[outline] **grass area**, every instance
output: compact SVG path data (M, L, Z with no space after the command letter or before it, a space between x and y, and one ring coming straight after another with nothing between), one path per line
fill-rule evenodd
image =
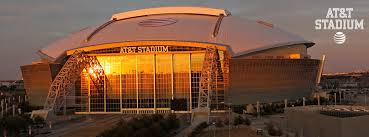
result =
M239 128L232 128L230 132L231 133L231 137L260 137L262 136L256 135L255 131L252 130L248 127L241 127ZM215 131L215 137L228 137L229 133L228 135L229 132L227 128L223 128ZM214 137L214 132L213 128L215 127L210 127L209 129L205 129L201 134L199 137Z

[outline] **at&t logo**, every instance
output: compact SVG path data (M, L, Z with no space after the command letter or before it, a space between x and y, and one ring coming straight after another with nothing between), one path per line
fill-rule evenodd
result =
M336 32L333 38L336 44L340 44L338 45L342 44L346 41L346 37L344 33L342 32Z
M354 9L352 8L329 8L327 12L326 17L325 19L316 19L315 22L315 29L318 30L339 30L334 34L333 39L335 43L339 45L344 44L347 40L346 41L347 36L343 33L343 31L348 30L363 30L364 28L364 19L356 19L352 18L353 13Z

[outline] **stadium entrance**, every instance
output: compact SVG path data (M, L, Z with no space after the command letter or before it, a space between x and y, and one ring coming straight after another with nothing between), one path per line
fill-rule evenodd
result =
M97 86L90 80L94 73L94 68L84 69L80 77L76 82L75 97L75 102L77 114L112 113L145 113L169 113L173 110L178 112L189 113L194 108L198 107L199 94L200 88L200 81L206 49L205 47L177 46L158 46L145 45L141 46L135 46L115 47L85 51L85 54L96 57L105 73L105 77L104 82ZM223 105L225 93L225 82L221 80L218 85L219 85L210 97L211 103L210 107L214 110L218 110L223 109ZM224 60L226 50L217 50L219 57L219 66L220 74L224 75ZM95 87L104 87L103 90L99 90ZM74 102L71 100L65 102Z

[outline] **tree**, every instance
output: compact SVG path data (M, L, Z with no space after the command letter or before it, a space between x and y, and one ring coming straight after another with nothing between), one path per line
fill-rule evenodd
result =
M238 117L235 117L233 125L236 126L237 126L243 123L243 118L240 116L236 116Z
M222 121L219 119L217 119L215 123L215 126L219 128L219 127L223 127L224 126Z
M134 137L153 137L152 133L151 133L150 129L147 128L143 128L137 131L136 132L133 136Z
M19 105L19 109L20 107L22 111L25 112L30 112L35 109L31 107L33 106L30 106L28 102L23 102Z
M162 129L164 128L158 123L154 123L150 128L150 130L152 133L154 137L162 137L166 135L166 131Z
M269 104L268 104L264 106L264 114L267 115L273 114L273 109L271 105Z
M45 119L40 116L36 116L33 120L33 123L37 126L44 126L42 125L46 124L45 120L43 120Z
M189 137L195 137L202 132L202 130L206 128L207 126L208 128L208 124L205 122L200 123L197 127L196 125L195 129L190 133Z
M163 118L163 115L158 114L154 114L153 116L152 114L152 120L155 122L159 122L157 121L163 120L164 116Z
M2 85L1 87L0 85L0 90L3 91L8 91L8 87L4 85Z
M116 137L129 137L135 133L135 131L131 125L128 125L120 127L120 129L118 129L118 133Z
M229 119L228 118L223 121L224 125L229 125L230 123Z
M248 126L251 125L251 120L249 118L245 118L243 122L244 124Z
M3 129L5 129L7 133L8 136L19 136L20 131L22 130L26 130L29 124L27 121L27 120L20 116L13 116L5 118L3 122L1 122L5 125L3 125Z
M5 118L3 117L1 118L0 119L0 134L1 132L0 136L4 134L5 133L3 133L6 128L5 123L6 125L5 120Z
M134 130L138 130L145 127L146 126L148 126L144 124L143 120L133 119L131 119L133 120L128 123L131 123Z
M106 130L98 135L98 137L163 137L168 136L169 133L179 127L179 121L176 117L175 115L169 115L165 118L164 119L162 115L153 115L147 116L148 115L138 118L132 118L131 120L127 121L126 121L122 119L111 129Z
M270 136L281 136L282 135L282 131L281 130L276 128L272 123L267 123L266 126L268 133Z
M178 119L177 119L175 114L169 114L166 119L168 123L170 129L175 129L179 128L180 124Z
M16 86L15 85L11 85L8 90L11 91L15 91L16 90Z

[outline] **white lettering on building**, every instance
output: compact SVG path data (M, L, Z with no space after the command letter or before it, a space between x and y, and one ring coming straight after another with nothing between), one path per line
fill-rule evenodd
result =
M120 52L121 53L155 53L168 52L169 50L168 51L168 46L145 46L143 47L121 47Z

